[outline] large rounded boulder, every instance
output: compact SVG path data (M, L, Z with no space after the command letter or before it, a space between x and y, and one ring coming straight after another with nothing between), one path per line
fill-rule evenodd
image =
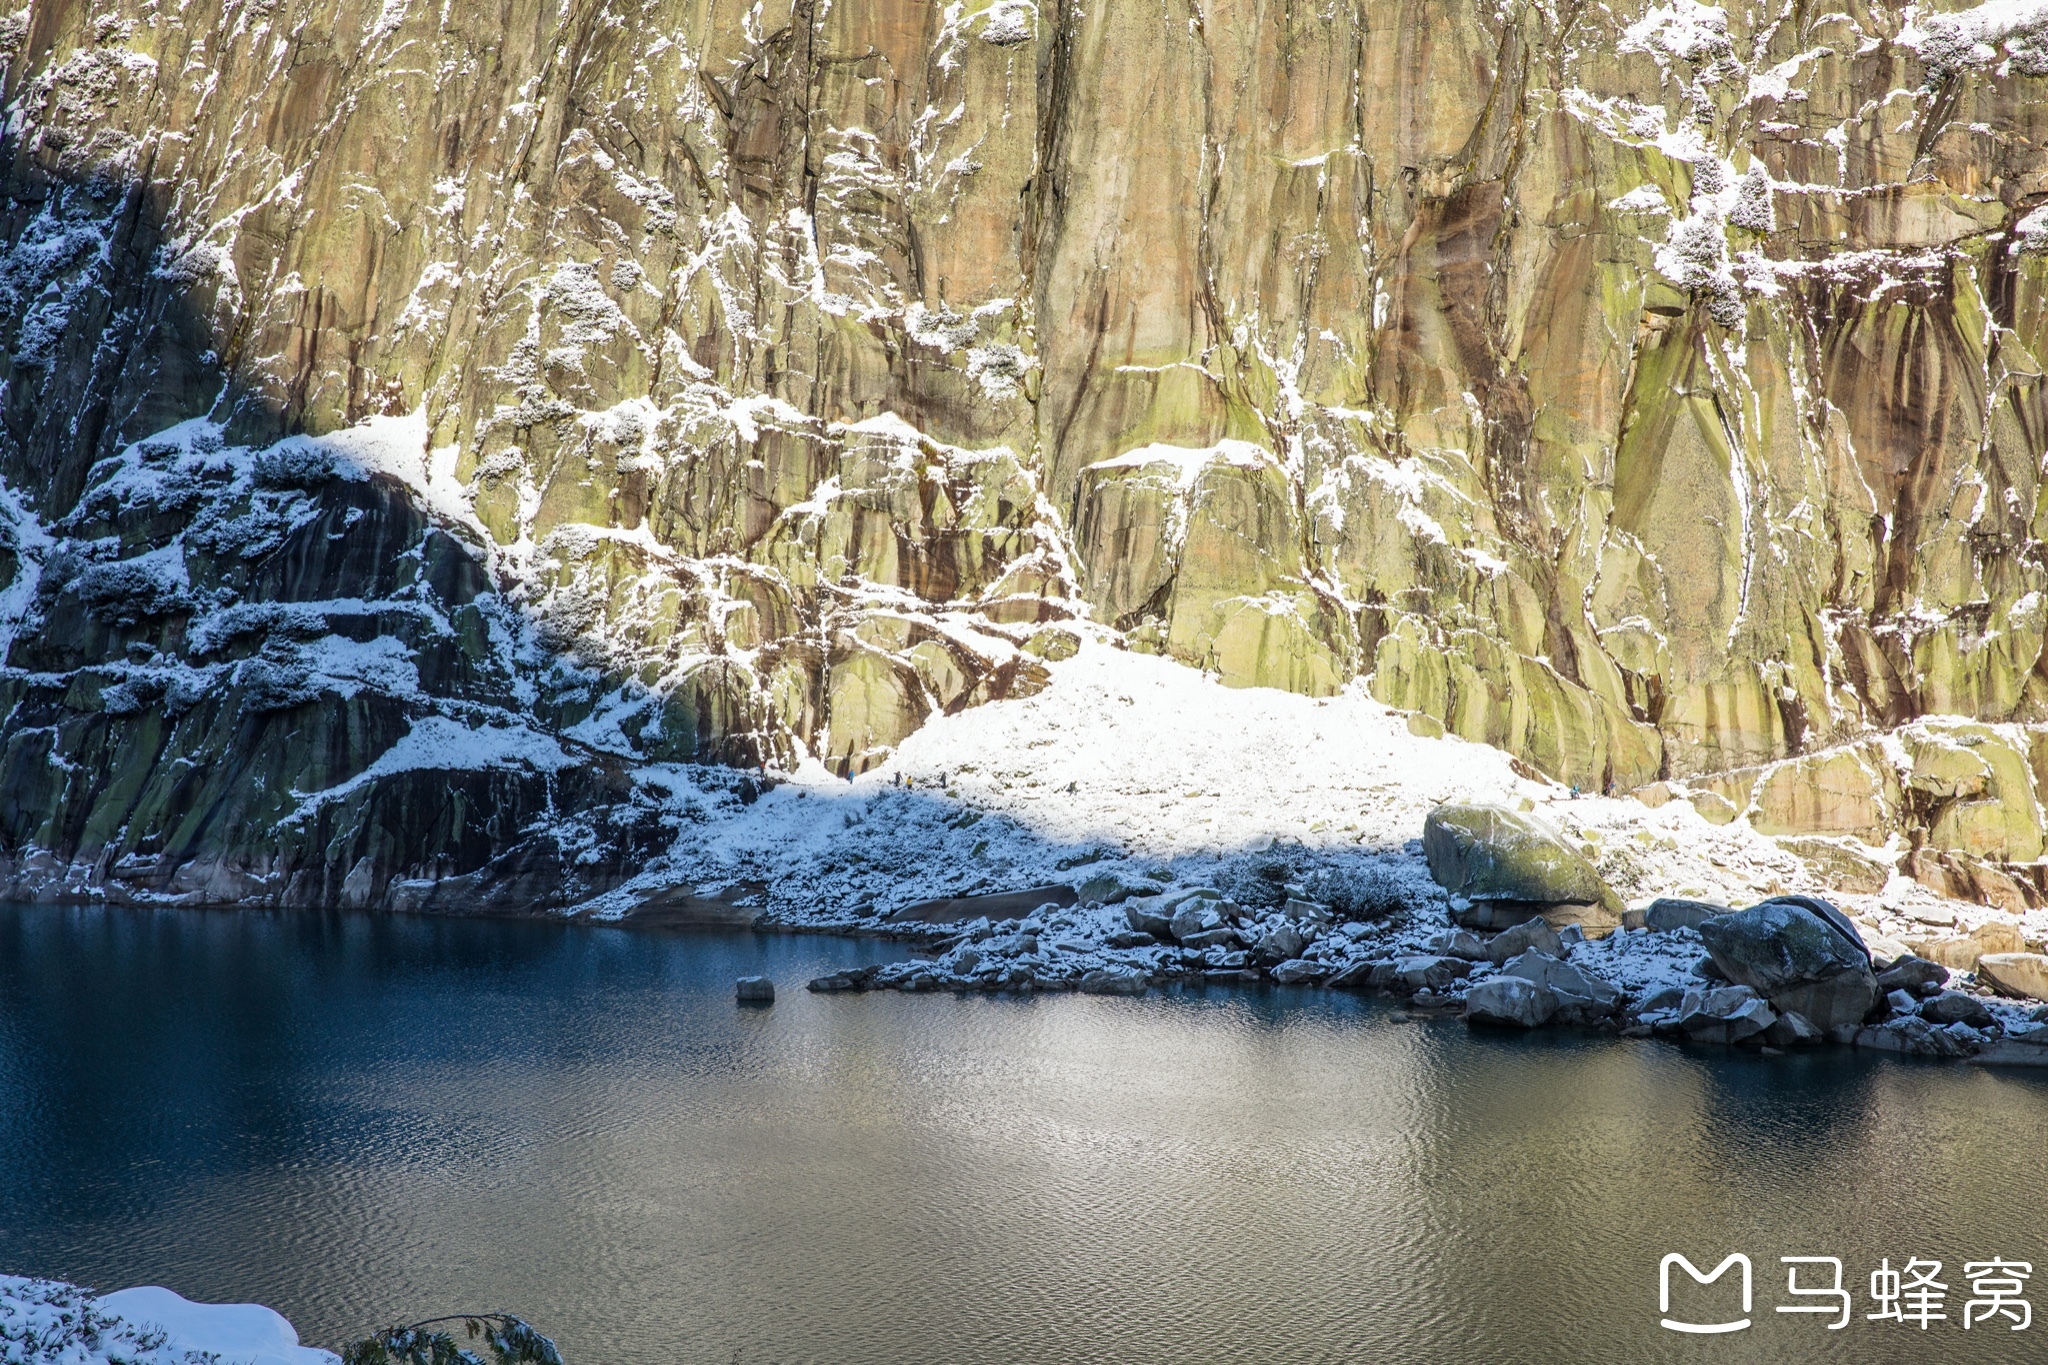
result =
M1575 923L1596 934L1619 926L1624 906L1588 861L1565 843L1561 834L1532 814L1488 804L1447 804L1434 809L1426 819L1422 843L1431 875L1450 894L1453 919L1469 928L1503 930L1538 916L1556 928Z
M1733 983L1750 987L1768 999L1777 1010L1796 1012L1821 1030L1852 1028L1861 1024L1880 994L1867 952L1851 927L1845 930L1804 904L1775 899L1738 912L1706 919L1697 928L1715 965Z

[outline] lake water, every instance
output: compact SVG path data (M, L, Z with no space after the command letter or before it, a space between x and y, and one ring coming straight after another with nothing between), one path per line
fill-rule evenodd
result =
M888 944L746 934L657 934L539 924L307 914L0 908L0 1270L273 1304L322 1345L379 1324L474 1308L517 1311L559 1339L570 1365L815 1361L1344 1361L1511 1362L2044 1360L2048 1327L1961 1326L1967 1260L2032 1261L2048 1310L2048 1078L1832 1053L1772 1060L1601 1037L1475 1035L1455 1021L1407 1022L1383 1002L1306 990L1225 990L1148 998L808 995L806 978L895 951ZM1705 1268L1740 1250L1757 1266L1753 1327L1722 1337L1681 1337L1658 1327L1658 1262L1674 1250ZM1879 1258L1943 1260L1949 1318L1926 1329L1864 1319ZM1842 1257L1856 1317L1838 1332L1814 1316L1783 1315L1786 1254ZM732 979L761 971L782 988L772 1009L736 1008ZM1673 1313L1727 1318L1733 1303L1681 1279Z

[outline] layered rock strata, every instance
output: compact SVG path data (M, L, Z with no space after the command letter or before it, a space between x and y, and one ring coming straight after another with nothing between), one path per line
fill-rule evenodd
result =
M417 5L401 0L205 0L185 8L47 0L0 21L5 100L0 455L10 528L4 835L18 893L69 894L116 880L174 895L487 903L483 885L593 889L688 822L649 790L664 763L867 770L932 716L1038 688L1081 618L1231 682L1326 695L1359 679L1418 726L1496 745L1567 786L1673 795L1787 838L1849 880L1903 870L1949 893L2024 905L2040 901L2048 416L2048 17L2017 4L1931 15L1903 7L1414 5L1155 7L1019 0ZM379 421L375 441L282 445Z

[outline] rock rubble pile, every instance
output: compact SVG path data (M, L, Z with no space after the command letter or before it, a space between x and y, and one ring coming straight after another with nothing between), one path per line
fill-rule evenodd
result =
M1171 887L1097 876L1064 904L1051 899L1009 918L925 926L924 952L913 960L833 974L811 982L812 991L1057 991L1139 996L1151 988L1256 983L1366 990L1400 996L1414 1009L1459 1014L1472 1025L1523 1029L1567 1025L1770 1051L1833 1044L1930 1057L2048 1066L2048 956L2026 951L1982 952L2010 941L1999 933L1942 945L1953 964L1922 956L1819 897L1782 894L1744 908L1662 897L1639 909L1621 909L1612 891L1537 817L1499 807L1457 806L1432 813L1422 842L1432 873L1448 894L1399 896L1390 878L1319 871L1291 881L1285 852L1273 849L1227 886ZM1587 924L1617 910L1615 925Z

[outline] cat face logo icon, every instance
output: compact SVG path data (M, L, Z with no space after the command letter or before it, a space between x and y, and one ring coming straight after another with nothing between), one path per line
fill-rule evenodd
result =
M1751 1326L1750 1313L1752 1305L1752 1263L1743 1253L1732 1253L1709 1273L1703 1273L1683 1255L1672 1253L1665 1256L1659 1266L1661 1324L1665 1329L1688 1334L1719 1334L1743 1330ZM1682 1267L1696 1284L1706 1285L1717 1281L1733 1266L1741 1268L1741 1309L1744 1316L1737 1320L1705 1324L1685 1322L1671 1318L1671 1273L1674 1266Z

